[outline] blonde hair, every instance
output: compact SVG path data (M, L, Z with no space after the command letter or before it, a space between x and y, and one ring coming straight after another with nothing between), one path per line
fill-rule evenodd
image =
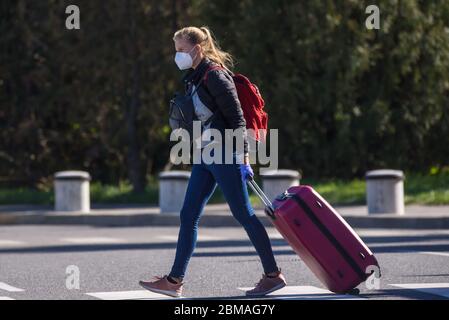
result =
M228 53L220 49L218 43L213 36L212 33L207 26L203 26L199 28L194 26L190 26L181 29L175 32L173 40L184 39L188 41L193 45L200 44L206 57L225 68L229 70L234 67L234 60L232 56Z

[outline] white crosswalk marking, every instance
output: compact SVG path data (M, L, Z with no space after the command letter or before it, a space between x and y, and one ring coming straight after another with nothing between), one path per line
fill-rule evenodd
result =
M312 286L287 286L275 292L268 294L265 298L288 300L367 300L360 297L349 295L338 295L327 290ZM87 293L85 294L102 300L158 300L187 299L185 298L175 298L155 293L145 290L136 290L134 291L123 291L101 292L96 292ZM237 288L240 290L245 291L252 288Z
M445 252L419 252L422 254L435 255L449 257L449 253Z
M411 284L390 284L390 286L393 286L401 288L406 289L416 290L422 292L436 295L441 296L447 298L449 298L449 283L413 283Z
M0 282L0 290L4 290L10 292L22 292L26 290L18 288L17 288L10 285L6 283L2 282Z
M126 243L126 241L122 239L103 237L81 237L77 238L65 238L61 239L61 241L70 243L79 244L98 244L119 243Z
M199 234L198 237L198 241L214 241L225 240L229 240L229 238L220 237L216 236L204 235Z
M0 239L0 247L15 246L20 246L26 244L26 243L22 241L10 240L4 240Z
M359 297L351 295L340 295L324 289L312 286L287 286L283 288L267 295L269 297L277 299L287 300L352 300L366 300L366 299ZM240 290L245 291L253 288L237 288Z
M284 239L282 235L279 232L275 231L271 231L273 232L268 232L268 235L270 239Z
M205 235L198 235L197 241L212 241L229 240L229 238L215 236ZM168 241L172 241L176 242L178 239L178 235L161 235L155 237L156 239Z
M178 238L178 236L176 235L162 235L160 236L156 236L155 238L159 240L171 241L176 242Z
M0 300L15 300L15 299L8 297L0 296Z
M347 294L336 294L325 289L313 286L288 286L269 294L262 298L267 299L294 300L368 300L369 294L365 297ZM201 299L201 297L183 297L177 298L171 297L145 290L133 290L129 291L116 291L96 292L84 293L87 295L102 300L171 300L175 299L182 300L190 300ZM449 283L416 283L412 284L388 284L391 286L417 291L449 298ZM250 287L239 287L238 290L245 291L251 289ZM4 299L13 300L8 297L0 297L0 300ZM242 297L229 297L238 300ZM249 299L247 297L243 299Z
M136 290L134 291L123 291L103 292L99 292L87 293L85 294L102 300L146 300L151 299L149 300L156 299L158 300L163 299L180 299L178 298L174 298L160 294L154 293L147 290Z

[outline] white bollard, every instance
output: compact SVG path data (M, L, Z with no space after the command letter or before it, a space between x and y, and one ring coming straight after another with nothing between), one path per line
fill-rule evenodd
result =
M300 184L300 173L295 170L291 170L282 169L278 170L267 170L260 174L263 184L263 191L272 202L275 198L275 197L282 193L290 187L292 186L296 186Z
M366 192L367 198L368 214L395 213L393 214L403 215L405 214L404 201L404 175L402 171L398 170L388 170L378 170L368 171L366 174Z
M55 210L57 211L90 212L90 182L91 178L88 172L80 171L63 171L55 173L54 178L55 202Z
M190 171L164 171L159 174L159 205L161 213L168 213L179 214L183 204L190 176Z

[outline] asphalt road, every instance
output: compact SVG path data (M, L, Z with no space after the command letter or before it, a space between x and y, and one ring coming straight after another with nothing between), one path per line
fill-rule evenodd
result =
M0 227L0 299L159 299L164 297L143 290L138 284L139 280L168 273L174 258L178 227L166 227L100 228L83 226L4 226ZM364 283L359 287L362 293L358 296L342 296L329 293L324 288L273 228L268 228L277 260L287 279L288 287L270 295L268 299L449 299L449 230L356 230L378 257L382 270L378 289L368 289ZM243 291L238 288L252 287L260 278L262 270L258 257L242 228L200 228L198 244L188 270L185 281L184 296L190 299L203 298L244 299Z

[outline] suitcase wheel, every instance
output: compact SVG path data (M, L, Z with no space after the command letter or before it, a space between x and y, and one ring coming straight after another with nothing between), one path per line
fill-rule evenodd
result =
M360 290L361 289L356 288L352 289L347 292L346 293L346 294L351 295L358 295L360 294Z

